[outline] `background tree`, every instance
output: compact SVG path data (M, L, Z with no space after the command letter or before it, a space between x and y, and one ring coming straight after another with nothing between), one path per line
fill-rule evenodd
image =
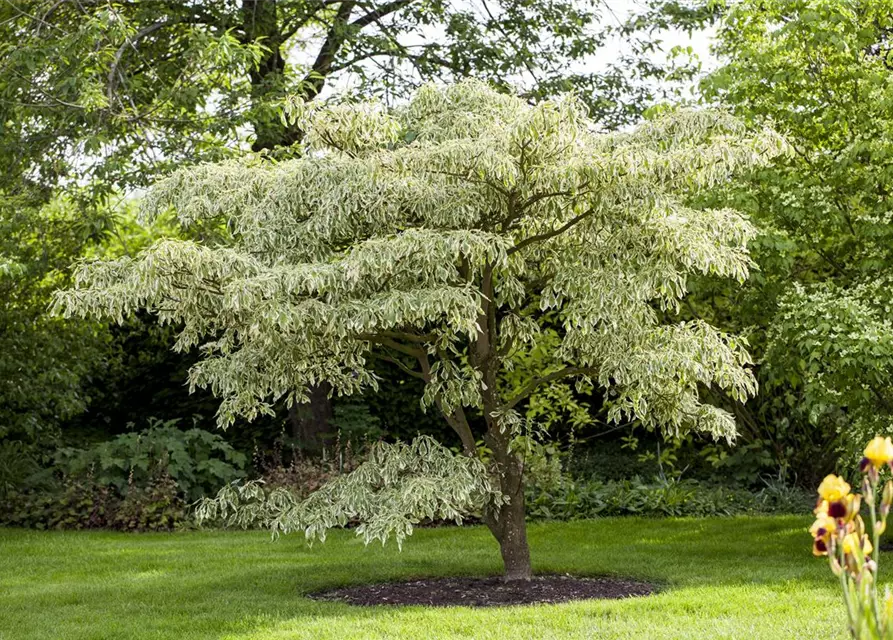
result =
M556 379L574 379L600 386L610 398L612 418L635 417L647 425L673 432L692 427L728 439L736 430L730 415L699 400L699 385L716 386L740 401L756 390L741 343L702 322L663 324L658 310L677 309L692 271L744 280L749 262L745 245L752 227L733 211L686 208L677 196L715 184L781 150L780 141L768 132L749 140L736 120L707 112L680 113L624 134L595 134L581 101L570 97L533 106L472 81L445 88L425 87L407 105L390 112L371 104L314 107L292 102L289 113L307 137L308 154L276 164L254 160L205 165L178 172L154 187L145 203L151 212L173 208L184 223L224 219L233 235L226 247L180 240L161 241L135 259L87 263L78 271L75 287L58 295L58 306L66 312L120 320L138 309L150 309L162 323L182 323L177 348L200 345L205 358L190 371L191 385L211 388L222 397L218 418L223 426L270 411L272 399L301 402L306 386L324 380L346 395L377 384L369 363L380 358L425 382L423 403L438 408L461 441L466 460L478 461L477 434L481 434L491 454L488 481L472 467L424 440L376 458L320 498L289 506L275 517L278 528L304 528L310 536L352 517L375 515L360 531L369 537L401 536L424 516L455 517L470 506L483 506L485 522L499 542L508 579L529 578L530 566L524 518L523 463L515 439L532 429L517 411L535 389ZM562 340L552 341L540 372L519 384L507 384L501 374L546 342L537 318L551 309L561 318ZM402 482L401 501L376 501L376 495ZM461 492L454 485L464 477L472 483ZM409 457L428 461L421 466L399 461Z
M893 157L893 67L890 38L893 27L893 4L885 0L859 2L779 1L735 3L727 13L719 33L718 52L727 63L704 82L706 95L732 106L740 117L758 124L770 123L788 138L795 153L779 157L715 198L748 213L760 230L752 251L760 269L745 287L736 290L718 283L703 283L691 300L696 314L731 331L748 331L760 361L761 397L755 402L737 409L748 440L771 452L767 465L775 474L780 466L805 479L821 477L833 467L839 454L860 455L850 444L866 441L876 433L888 433L893 412L893 336L889 321L893 260L890 218L893 177L890 168Z
M86 256L116 257L145 247L161 235L173 231L162 219L144 227L136 224L133 214L121 216L112 224L104 209L89 217L70 199L61 197L44 204L41 197L0 198L0 375L0 438L23 441L29 445L53 441L62 427L83 411L93 399L92 380L118 356L111 336L103 324L95 322L64 321L47 313L53 290L71 285L72 263ZM40 451L42 457L50 451Z
M0 9L0 121L5 123L0 154L9 161L3 185L19 186L23 175L56 186L66 177L87 176L98 194L126 186L150 184L161 173L181 163L213 159L239 149L247 127L254 151L289 145L302 137L298 126L280 121L281 102L287 94L312 99L334 80L346 82L353 94L404 97L423 81L473 76L503 83L510 78L525 85L531 101L576 87L604 127L631 122L662 88L642 80L661 77L669 70L648 56L659 44L653 39L628 37L629 49L603 71L569 70L599 49L611 32L600 25L602 3L548 0L523 4L494 0L473 3L394 1L245 0L209 3L156 0L149 2L63 1L48 0L24 3L6 2Z
M85 224L71 203L60 200L43 207L35 206L23 198L0 201L0 438L12 438L32 441L57 428L62 421L83 410L87 402L84 380L105 353L104 338L96 323L64 321L46 314L46 309L56 288L70 285L70 266L100 231Z

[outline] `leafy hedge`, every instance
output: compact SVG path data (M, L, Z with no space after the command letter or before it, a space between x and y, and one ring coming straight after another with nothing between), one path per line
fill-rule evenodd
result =
M41 529L86 529L99 528L129 531L170 530L189 521L189 510L179 493L176 485L168 475L160 474L146 486L132 487L123 495L112 486L99 484L91 479L67 480L48 490L36 490L10 496L10 502L0 513L0 525Z

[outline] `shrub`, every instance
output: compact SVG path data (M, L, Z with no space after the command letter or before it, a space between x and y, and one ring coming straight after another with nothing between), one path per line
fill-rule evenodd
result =
M175 483L179 492L188 503L214 493L222 486L244 475L245 455L237 451L218 435L198 428L183 430L177 427L178 420L161 421L150 418L148 428L142 431L126 433L86 449L65 448L58 451L56 458L58 468L64 476L81 477L88 473L92 474L98 484L114 486L119 492L126 493L131 486L146 487L156 469L163 468Z
M171 530L187 521L188 508L181 496L177 485L171 477L162 471L146 487L131 487L112 515L110 526L116 529L134 531L157 530Z
M56 528L75 529L96 528L108 526L109 515L116 508L117 498L111 488L98 485L88 480L66 479L57 485L49 488L10 493L0 517L0 524L7 526L17 526L40 529L52 529Z
M305 498L329 481L342 474L351 472L366 459L366 445L356 446L351 439L343 440L340 430L332 446L322 448L318 456L305 456L299 449L291 448L286 454L278 441L271 452L265 455L256 450L254 457L254 467L258 474L258 478L268 490L277 489L287 489L299 498Z
M196 428L185 430L178 429L175 420L166 422L150 419L148 428L140 432L127 433L85 449L63 448L56 451L51 467L42 469L33 457L28 459L19 445L4 443L0 452L0 524L36 528L109 528L121 530L170 530L185 523L188 515L188 504L207 494L214 494L221 487L244 475L245 455L235 450L218 435Z
M0 525L44 529L90 529L105 528L129 531L164 531L171 530L185 523L188 515L188 508L170 477L160 469L145 486L132 486L123 494L113 486L101 484L91 477L66 478L51 487L10 493L0 512Z
M0 446L0 500L6 500L9 494L13 492L26 481L40 471L40 466L38 460L21 441L1 441Z

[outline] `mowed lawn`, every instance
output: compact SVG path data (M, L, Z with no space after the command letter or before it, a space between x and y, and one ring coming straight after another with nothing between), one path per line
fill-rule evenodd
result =
M300 537L286 537L274 542L263 532L196 532L169 534L123 534L99 532L40 532L0 529L0 639L201 638L251 639L308 638L641 638L827 639L845 637L838 587L825 562L811 557L807 518L792 517L657 520L623 519L531 525L530 534L535 571L594 575L612 574L647 579L660 583L661 592L647 598L491 609L396 607L365 608L309 600L303 594L335 586L424 576L493 574L499 570L497 547L484 529L477 527L418 530L399 552L396 547L366 546L349 532L337 532L324 543L308 547Z

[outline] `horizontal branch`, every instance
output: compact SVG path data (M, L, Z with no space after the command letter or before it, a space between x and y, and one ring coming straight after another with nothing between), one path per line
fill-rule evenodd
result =
M410 332L390 331L379 331L376 335L398 339L406 340L411 342L424 343L436 341L436 336L432 334L418 334Z
M417 347L413 347L399 343L393 338L377 333L362 333L355 336L357 339L384 346L405 354L416 358L425 353L424 349Z
M406 6L411 4L411 0L395 0L367 13L350 23L350 26L357 29L361 29Z
M411 376L427 382L427 378L420 372L412 369L402 362L397 359L374 351L370 351L368 356L395 365L405 373Z
M567 231L578 224L582 222L595 213L595 208L590 208L589 210L573 218L560 227L551 231L526 238L512 247L507 251L507 255L511 255L532 244L550 239L559 235Z
M542 200L554 197L580 196L585 195L590 192L584 190L590 185L587 180L579 189L571 190L565 190L546 192L538 192L533 194L529 197L521 204L521 209L526 208Z

